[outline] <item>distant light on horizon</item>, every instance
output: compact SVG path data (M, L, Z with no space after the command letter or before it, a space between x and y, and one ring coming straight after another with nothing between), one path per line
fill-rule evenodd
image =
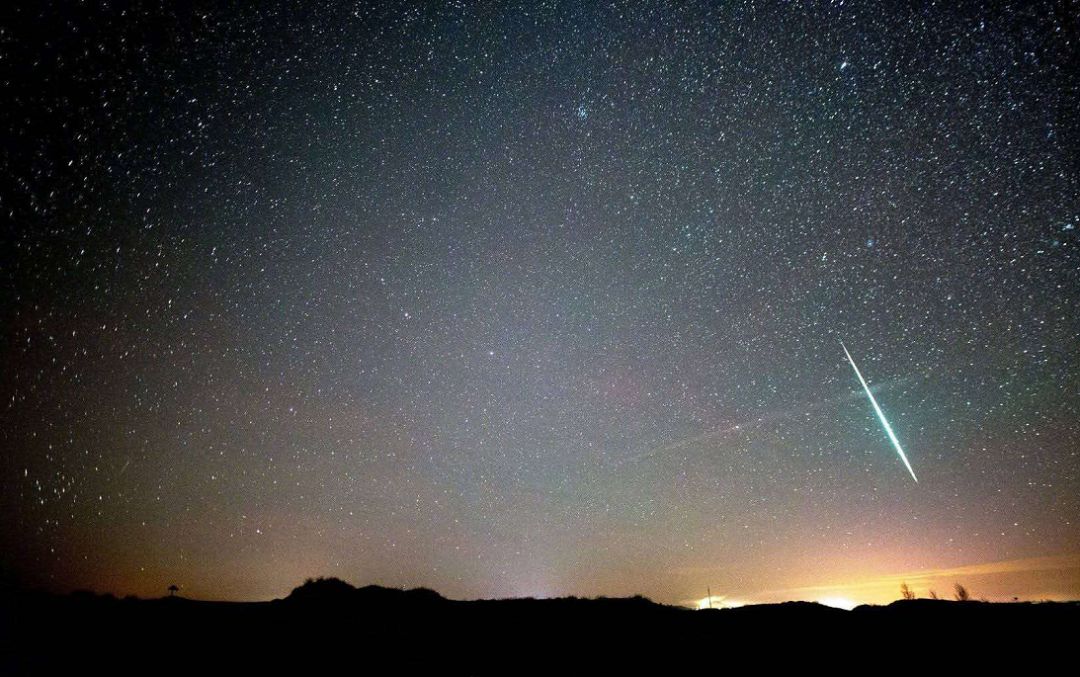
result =
M728 609L746 606L749 602L733 599L729 599L725 596L712 595L711 600L711 604L708 596L697 601L697 609L699 610L711 608L716 609Z
M845 597L833 596L817 598L816 602L822 605L847 610L851 610L860 605L860 603Z

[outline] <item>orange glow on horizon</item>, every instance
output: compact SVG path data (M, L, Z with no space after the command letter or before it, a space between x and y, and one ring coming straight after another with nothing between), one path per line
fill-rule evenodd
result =
M715 609L736 608L744 606L748 603L739 600L731 599L721 595L714 595L711 597L706 597L696 601L696 608L700 610L712 608Z
M1060 601L1080 599L1080 554L1015 559L936 569L917 570L901 573L865 576L813 585L754 591L737 592L740 601L736 602L726 596L713 595L713 608L729 608L751 604L766 604L790 601L809 601L839 608L850 609L862 604L888 604L901 598L900 586L906 583L917 598L928 598L935 594L940 599L954 599L954 586L959 583L969 591L972 599L995 601ZM709 608L709 597L688 601L687 605L700 609Z

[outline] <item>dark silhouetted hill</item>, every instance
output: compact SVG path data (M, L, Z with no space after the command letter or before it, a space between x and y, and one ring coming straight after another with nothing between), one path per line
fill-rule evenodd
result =
M355 587L337 578L328 578L320 577L315 579L309 578L301 585L293 589L287 599L294 600L328 600L333 599L346 600L357 591Z
M104 674L153 672L167 665L170 670L213 674L258 671L273 673L502 674L537 672L568 674L683 670L723 666L757 670L832 668L841 665L869 667L892 664L903 655L919 664L952 665L970 672L980 661L1032 671L1058 657L1068 658L1080 616L1078 603L989 603L913 600L846 611L804 602L697 611L655 603L645 598L579 598L454 601L426 589L406 590L372 586L358 588L335 578L308 579L282 600L254 603L209 602L173 597L143 600L81 593L62 596L12 590L5 591L0 620L1 674L100 672Z

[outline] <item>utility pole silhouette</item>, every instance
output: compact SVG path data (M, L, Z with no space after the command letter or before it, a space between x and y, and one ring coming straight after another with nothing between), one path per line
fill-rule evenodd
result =
M711 592L711 588L707 586L708 602L708 608L711 609L713 608Z

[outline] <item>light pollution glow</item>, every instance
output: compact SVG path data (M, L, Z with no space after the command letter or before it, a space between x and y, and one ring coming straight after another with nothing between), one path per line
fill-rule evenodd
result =
M711 608L715 609L738 608L746 605L746 603L738 600L728 598L724 596L712 595L711 597L707 596L697 601L695 606L699 609L706 609Z
M963 584L972 594L973 598L994 601L1010 601L1015 598L1026 601L1062 600L1076 599L1080 585L1080 554L1062 556L1026 558L938 569L920 570L857 579L846 582L761 591L740 596L737 601L725 594L713 594L712 608L732 608L754 604L767 604L793 600L814 602L838 608L851 609L861 604L887 604L900 598L900 585L906 582L917 598L929 598L932 590L941 599L951 599L955 583ZM701 609L709 608L709 596L689 601L685 605Z

